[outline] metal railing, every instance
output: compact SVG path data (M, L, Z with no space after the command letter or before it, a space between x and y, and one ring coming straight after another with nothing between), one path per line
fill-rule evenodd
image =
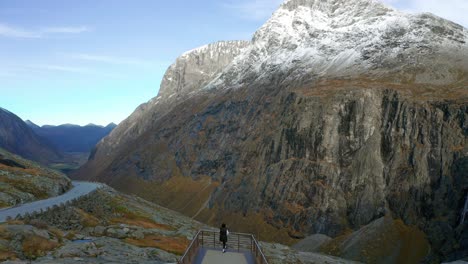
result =
M222 244L219 240L219 231L201 230L200 229L194 237L191 243L184 254L177 263L182 264L192 264L197 255L200 248L217 248L222 249ZM252 234L238 233L229 233L228 240L228 245L229 249L233 249L239 252L243 251L247 251L251 252L256 261L257 264L268 264L268 262L260 247L259 243Z
M467 194L465 202L464 209L462 211L461 216L460 225L463 225L467 214L468 214L468 194Z

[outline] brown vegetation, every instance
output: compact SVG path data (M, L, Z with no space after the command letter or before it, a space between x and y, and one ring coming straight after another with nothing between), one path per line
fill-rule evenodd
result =
M124 224L141 227L146 228L151 228L163 230L176 230L172 227L164 224L158 223L153 220L148 216L142 212L131 211L123 205L123 201L115 199L111 203L113 209L115 214L121 215L121 217L117 217L109 220L111 223L118 224Z
M151 236L146 236L142 239L136 239L128 238L124 241L135 246L144 247L153 247L161 249L165 251L173 253L178 255L182 255L188 246L190 241L183 237L170 237L154 235L149 235Z
M111 223L120 224L125 224L131 226L135 226L144 228L149 229L171 230L174 230L174 228L170 226L158 223L155 222L147 218L145 218L141 217L141 218L134 219L124 218L119 218L111 219Z
M0 251L0 261L15 260L17 259L17 257L15 253L11 251Z
M99 225L100 223L99 219L98 219L94 216L80 209L76 209L76 210L80 216L82 225L85 227L95 227Z
M275 242L290 245L296 244L299 240L291 237L286 228L278 228L270 224L265 220L264 216L269 212L249 213L246 214L233 212L221 212L217 206L212 209L204 209L196 219L214 226L218 226L222 223L226 223L228 226L230 231L235 232L250 233L256 236L256 239L267 242Z
M26 237L22 244L22 248L25 256L30 259L35 259L38 257L46 255L47 252L53 250L59 246L59 243L52 241L46 239L36 235L31 235L33 236Z
M116 188L130 193L137 191L138 189L139 196L150 201L155 201L159 204L171 209L181 212L188 216L194 216L203 206L219 183L211 180L209 177L201 177L197 181L189 177L175 176L162 183L159 183L154 181L148 182L135 177L130 177L120 183L126 183Z
M320 251L326 254L349 258L366 263L378 263L380 259L392 258L398 263L419 263L429 252L430 248L424 233L415 227L406 226L401 219L393 220L387 217L383 225L374 230L371 228L363 232L360 236L366 236L358 239L352 233L348 232L335 238L321 247Z
M42 189L38 188L39 187L35 185L29 180L20 178L16 179L5 177L0 177L0 182L2 182L6 183L23 192L32 194L33 195L38 199L44 199L48 198L48 196L47 192Z

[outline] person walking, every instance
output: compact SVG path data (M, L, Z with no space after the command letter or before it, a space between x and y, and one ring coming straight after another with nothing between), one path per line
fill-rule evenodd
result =
M227 246L226 246L228 238L229 232L226 226L227 225L223 223L220 229L220 235L219 239L223 244L223 253L227 252L226 251Z

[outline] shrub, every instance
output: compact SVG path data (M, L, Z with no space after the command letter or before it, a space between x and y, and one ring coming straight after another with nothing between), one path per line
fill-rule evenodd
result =
M52 251L53 250L59 246L59 243L52 241L50 241L46 239L36 235L31 235L33 236L26 237L22 244L22 246L23 252L26 258L31 259L35 259L38 257L45 256L48 251Z

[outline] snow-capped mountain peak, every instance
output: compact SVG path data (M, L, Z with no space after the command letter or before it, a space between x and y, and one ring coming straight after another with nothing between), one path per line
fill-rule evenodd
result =
M287 0L254 35L251 46L235 59L220 76L210 83L206 88L223 87L232 87L255 84L303 82L320 78L336 78L361 76L390 79L397 82L406 82L444 84L460 81L460 72L468 72L468 32L461 26L431 14L410 15L393 9L381 3L373 0ZM270 76L276 76L275 80L271 80Z

